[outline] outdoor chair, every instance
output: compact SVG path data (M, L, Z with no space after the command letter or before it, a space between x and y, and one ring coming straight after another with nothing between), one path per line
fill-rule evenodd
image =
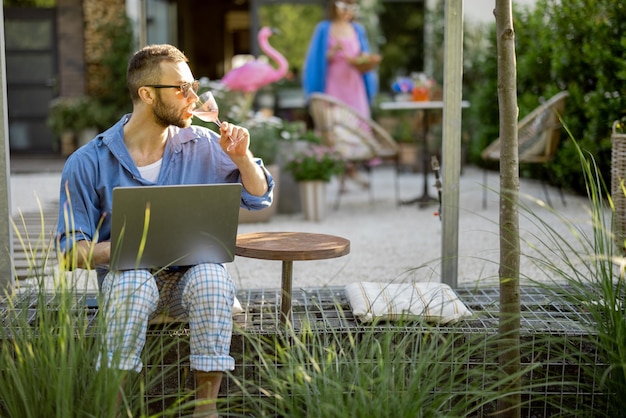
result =
M381 163L393 163L395 172L395 197L397 204L399 200L399 149L397 143L384 128L371 119L365 118L350 107L342 102L326 94L315 93L310 96L309 111L311 115L316 133L322 138L323 143L336 149L342 156L346 162L366 171L368 175L368 181L367 189L370 195L370 201L373 201L372 178L372 168ZM339 207L342 191L342 187L346 180L347 174L344 174L340 180L340 186L335 206L335 210Z
M518 125L518 156L520 164L536 164L542 167L555 158L560 139L562 125L561 120L565 107L565 102L570 93L566 91L561 91L535 109L520 121ZM500 161L501 151L499 137L482 151L481 158L487 161ZM484 169L483 208L487 208L487 170ZM551 203L547 186L543 178L541 182L547 202L551 207ZM563 205L566 205L565 198L560 187L559 192Z

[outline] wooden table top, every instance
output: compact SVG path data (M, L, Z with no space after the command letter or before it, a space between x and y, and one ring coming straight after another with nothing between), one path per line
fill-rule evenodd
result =
M297 232L256 232L237 235L235 254L239 256L269 260L293 261L304 260L319 260L340 257L350 253L350 241L344 238L325 234Z

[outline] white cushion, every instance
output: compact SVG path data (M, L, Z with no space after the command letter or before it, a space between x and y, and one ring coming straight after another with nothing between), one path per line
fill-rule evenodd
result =
M232 314L235 315L240 314L244 312L244 310L240 302L236 296L235 296L232 310Z
M440 283L429 282L401 283L358 282L346 285L347 297L352 309L353 315L363 322L371 322L375 320L421 320L434 323L443 324L453 323L465 318L472 316L471 312L449 285Z

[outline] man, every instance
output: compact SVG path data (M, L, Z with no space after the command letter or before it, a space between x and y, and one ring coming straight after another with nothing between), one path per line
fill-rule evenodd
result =
M62 172L58 229L58 245L74 268L96 268L104 302L103 311L107 322L106 339L108 359L99 359L99 365L107 360L123 370L141 371L141 356L149 319L166 310L170 316L187 316L190 328L190 367L195 370L198 399L213 400L217 398L223 371L234 369L234 359L229 355L232 327L232 308L235 291L234 285L224 266L220 264L204 264L188 267L171 268L157 273L145 270L109 271L112 191L116 186L134 186L239 182L243 185L242 208L261 209L271 204L274 181L259 159L254 159L249 149L250 138L247 129L223 122L218 135L208 129L191 125L193 108L197 99L198 82L194 79L185 55L172 45L150 45L136 52L128 64L127 81L134 110L69 157ZM195 416L218 416L214 402L205 402L195 408ZM238 141L234 148L227 150L230 140Z

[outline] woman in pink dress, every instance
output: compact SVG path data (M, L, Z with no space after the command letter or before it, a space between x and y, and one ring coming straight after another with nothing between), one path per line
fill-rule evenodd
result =
M361 47L356 32L350 23L353 14L346 12L339 12L338 19L331 24L330 35L328 39L328 65L326 79L326 94L333 96L349 105L366 118L370 119L370 108L362 73L350 62L361 54Z
M350 106L365 118L370 119L370 104L378 88L376 74L372 70L380 61L380 55L370 55L369 63L371 67L366 70L358 67L361 62L360 57L370 53L369 44L364 27L354 20L358 7L356 0L346 0L344 1L331 1L330 8L330 19L322 21L317 25L311 40L304 65L303 86L307 97L316 92L324 93L334 97ZM355 167L349 167L348 176L363 186L368 186L367 181L359 177ZM358 154L358 149L353 151Z

